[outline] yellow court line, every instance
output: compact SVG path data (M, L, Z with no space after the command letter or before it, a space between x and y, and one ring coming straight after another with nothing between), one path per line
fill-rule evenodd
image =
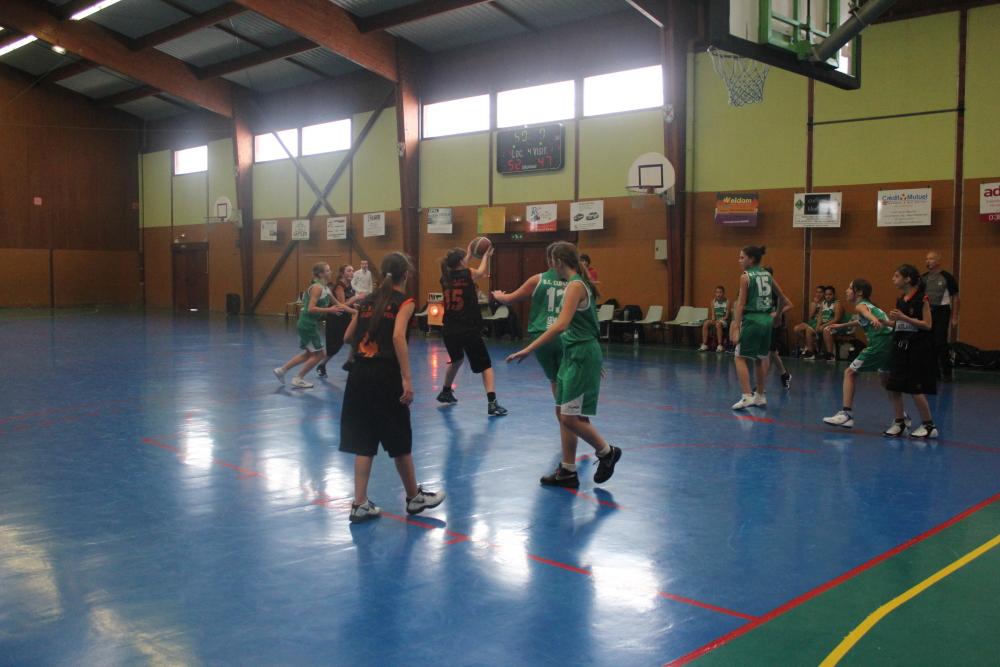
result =
M870 615L844 638L841 642L821 663L819 667L832 667L838 664L860 639L881 620L890 613L928 588L1000 544L1000 534L993 538L969 553L942 569L882 606Z

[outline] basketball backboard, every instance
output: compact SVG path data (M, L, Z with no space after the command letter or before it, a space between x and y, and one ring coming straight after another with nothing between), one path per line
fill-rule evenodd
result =
M861 36L856 36L830 58L820 62L814 62L814 47L821 43L837 28L850 18L850 0L709 0L709 43L716 48L759 61L845 89L860 88L861 56Z

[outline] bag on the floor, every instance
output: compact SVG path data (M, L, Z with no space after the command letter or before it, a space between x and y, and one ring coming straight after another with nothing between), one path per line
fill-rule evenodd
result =
M1000 370L1000 351L989 351L981 350L969 344L958 342L954 342L949 345L951 355L955 366L960 367L972 368L986 370Z

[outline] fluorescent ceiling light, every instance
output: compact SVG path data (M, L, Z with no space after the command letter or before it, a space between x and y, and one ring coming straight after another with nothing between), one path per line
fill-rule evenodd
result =
M71 16L71 20L80 20L85 18L108 7L114 5L121 0L103 0L95 4L76 13Z
M52 49L55 53L62 55L66 54L66 49L63 47L58 45L54 45L53 44Z
M33 35L29 35L1 48L0 49L0 56L2 56L37 40L37 38Z

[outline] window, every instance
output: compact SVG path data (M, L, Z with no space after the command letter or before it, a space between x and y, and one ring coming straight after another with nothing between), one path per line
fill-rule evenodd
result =
M176 151L174 153L174 175L180 175L207 171L208 167L207 145Z
M584 78L584 116L591 116L624 111L664 106L662 67L658 65Z
M477 96L437 103L424 105L423 110L423 138L430 138L472 132L490 130L490 95L485 95Z
M302 156L345 150L349 150L351 146L351 119L342 120L309 126L302 128Z
M565 81L557 83L548 84L500 92L497 97L498 128L568 119L575 117L575 87L573 81Z
M255 162L264 162L288 158L288 155L272 133L268 133L255 136ZM298 137L298 130L293 128L276 132L293 156L299 156Z

